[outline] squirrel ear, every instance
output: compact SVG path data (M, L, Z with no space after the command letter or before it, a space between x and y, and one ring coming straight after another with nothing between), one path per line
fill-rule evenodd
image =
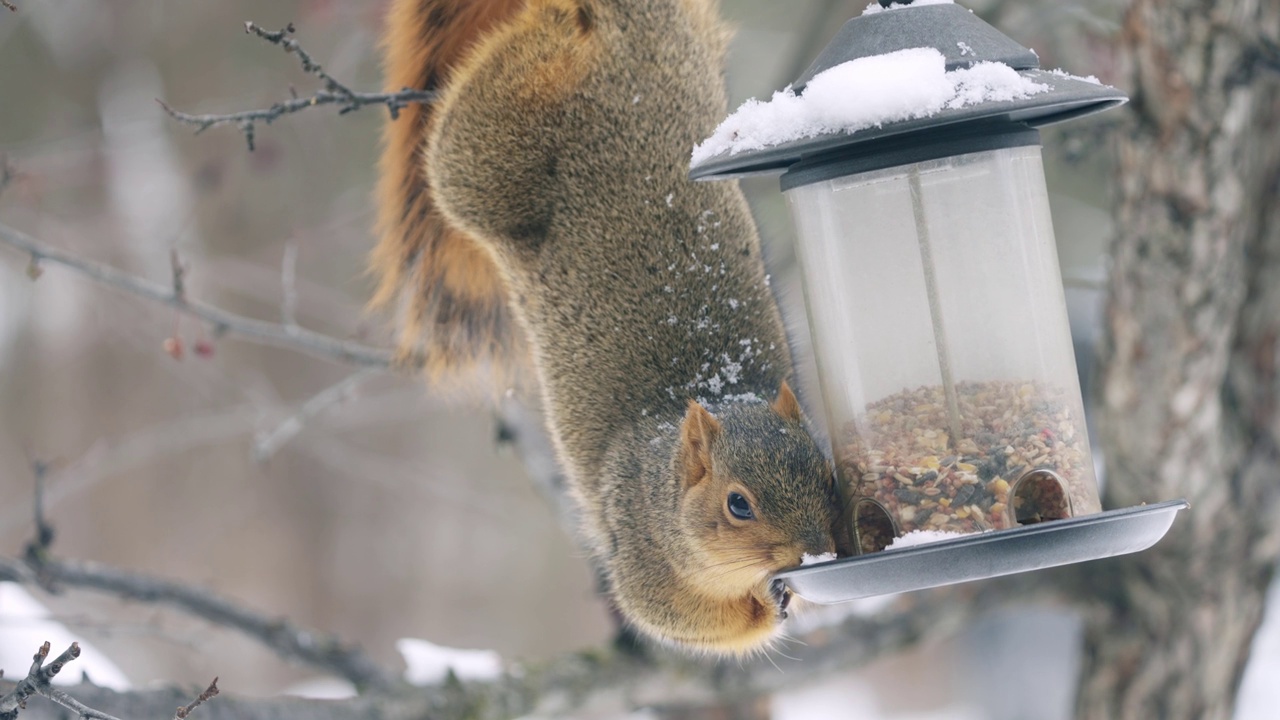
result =
M704 407L696 401L690 400L686 414L681 427L680 447L682 488L686 490L696 485L711 473L711 462L710 445L719 433L721 426L718 420Z
M794 394L785 379L781 384L777 397L771 406L774 412L786 420L801 421L802 417L801 408Z

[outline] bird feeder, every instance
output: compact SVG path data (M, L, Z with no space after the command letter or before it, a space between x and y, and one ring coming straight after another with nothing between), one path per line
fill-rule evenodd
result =
M824 603L953 583L1140 551L1162 538L1184 501L1102 512L1087 435L1041 160L1039 127L1121 105L1125 95L1092 79L1040 69L1037 56L957 4L925 1L877 7L849 21L797 82L765 103L748 101L694 151L693 179L716 179L777 172L793 216L809 320L835 460L857 556L785 571L778 579L805 598Z

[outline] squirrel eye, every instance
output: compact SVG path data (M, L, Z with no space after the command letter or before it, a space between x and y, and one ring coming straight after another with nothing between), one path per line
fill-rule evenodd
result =
M749 502L745 497L735 492L728 495L728 507L731 514L735 517L744 520L754 519L754 514Z

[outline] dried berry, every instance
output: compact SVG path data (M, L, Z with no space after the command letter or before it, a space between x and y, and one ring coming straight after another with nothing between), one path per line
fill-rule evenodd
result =
M164 351L175 360L182 360L184 355L184 346L180 337L169 337L164 340L163 347Z

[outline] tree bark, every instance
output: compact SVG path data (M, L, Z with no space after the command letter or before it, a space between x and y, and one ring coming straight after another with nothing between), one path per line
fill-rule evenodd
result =
M1104 505L1112 509L1185 496L1192 505L1157 549L1138 555L1082 566L1077 592L1086 607L1086 638L1076 715L1081 718L1173 718L1228 720L1280 550L1275 521L1280 510L1276 354L1280 320L1280 294L1273 285L1280 272L1280 211L1274 208L1280 175L1280 101L1276 70L1266 63L1280 24L1280 4L1270 0L1134 0L1127 13L1121 39L1127 62L1132 100L1118 146L1115 236L1097 394L1108 468Z

